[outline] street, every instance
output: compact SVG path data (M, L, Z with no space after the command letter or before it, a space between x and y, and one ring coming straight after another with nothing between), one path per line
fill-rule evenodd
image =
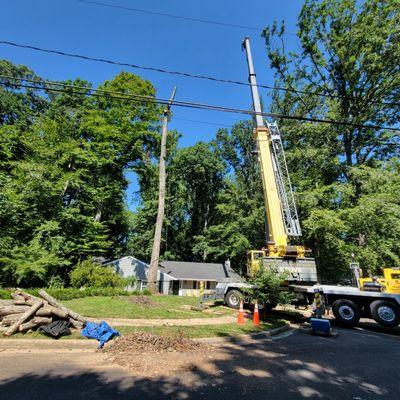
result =
M2 400L87 399L202 399L349 399L356 400L379 399L394 399L398 397L398 382L400 374L397 367L400 359L400 336L362 329L335 329L339 337L331 338L317 337L300 330L289 331L276 337L241 341L216 345L206 354L197 355L190 361L191 367L171 375L164 373L152 378L131 375L117 367L111 365L104 354L78 348L59 352L48 349L26 350L3 350L0 354L1 365L0 376L0 396ZM158 359L173 357L173 354L150 354L157 364ZM174 356L191 357L190 353L185 355Z

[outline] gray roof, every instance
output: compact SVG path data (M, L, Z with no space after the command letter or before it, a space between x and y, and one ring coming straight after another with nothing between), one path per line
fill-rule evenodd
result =
M223 263L206 263L194 262L172 261L163 261L159 263L159 271L165 273L178 280L198 280L224 282L241 282L242 279L230 266Z

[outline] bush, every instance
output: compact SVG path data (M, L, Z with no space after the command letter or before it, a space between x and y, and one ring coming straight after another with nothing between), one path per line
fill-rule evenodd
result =
M261 268L249 282L256 287L247 290L248 294L253 301L256 300L260 303L265 303L274 306L278 304L290 304L294 298L293 294L286 290L282 290L282 284L287 278L286 274L281 274Z
M11 290L7 289L0 289L0 299L7 299L7 300L11 299Z
M143 294L138 291L129 292L122 288L112 288L108 287L104 288L88 287L83 289L69 288L52 289L46 288L46 292L58 300L62 301L75 299L78 298L98 296L112 297L113 296L125 296ZM11 299L11 294L15 289L0 289L0 299ZM35 296L39 296L38 293L40 289L38 288L36 289L25 289L26 292Z
M72 287L79 288L83 287L102 288L110 287L111 288L122 288L127 285L122 277L115 273L111 267L106 267L96 264L89 260L87 260L78 264L70 273L70 282Z

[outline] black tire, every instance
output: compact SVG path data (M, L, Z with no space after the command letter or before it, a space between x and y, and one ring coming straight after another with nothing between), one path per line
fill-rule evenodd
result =
M397 327L400 322L400 307L393 303L388 301L381 300L377 300L372 302L370 306L371 315L374 320L380 325L384 327L393 328Z
M344 326L348 327L352 327L356 325L359 321L361 313L359 308L356 303L352 301L343 299L339 299L334 302L332 308L333 313L337 322Z
M228 307L234 309L239 309L240 305L240 300L244 299L242 294L239 290L235 290L233 289L228 291L225 297L225 302Z

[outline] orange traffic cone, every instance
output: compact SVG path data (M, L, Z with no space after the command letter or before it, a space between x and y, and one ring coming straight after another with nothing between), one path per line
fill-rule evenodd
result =
M243 304L243 300L241 300L238 314L237 323L238 325L242 325L245 324L244 315Z
M259 326L260 324L259 312L258 307L258 302L256 301L254 306L253 323L254 326Z

